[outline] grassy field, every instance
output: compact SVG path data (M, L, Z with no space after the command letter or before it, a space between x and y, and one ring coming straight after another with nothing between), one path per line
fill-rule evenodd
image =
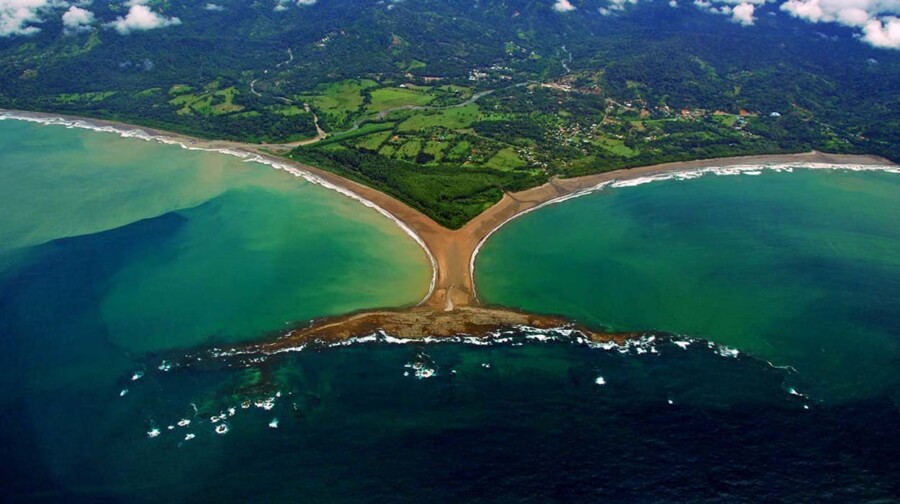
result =
M162 92L162 88L156 87L154 88L149 88L133 94L134 97L137 98L151 97L158 94Z
M385 131L365 136L363 140L356 144L357 147L363 148L369 150L378 150L383 143L392 135L392 131Z
M511 170L525 166L527 164L513 148L504 148L497 152L485 165L485 167L506 171Z
M428 104L434 100L434 96L428 92L428 88L412 88L387 87L376 89L371 92L371 102L366 108L366 113L375 113L394 108L404 106L423 106Z
M183 84L176 84L171 86L168 92L169 95L174 96L190 92L193 88L191 86Z
M364 137L371 134L388 131L389 132L394 128L395 123L387 122L389 123L365 123L358 128L350 131L342 132L337 134L329 135L326 139L316 143L317 146L321 146L344 142L348 140Z
M714 114L714 120L727 127L733 127L737 119L737 115L727 114Z
M426 144L424 148L424 153L434 156L435 162L440 162L444 157L444 153L450 146L450 141L445 141L429 140ZM447 139L448 140L452 140L452 137Z
M477 102L463 107L452 108L438 111L424 112L416 114L403 122L398 126L398 130L402 132L421 130L436 127L441 127L449 129L454 129L467 128L473 123L484 118L477 104Z
M304 107L295 105L286 106L278 105L274 105L267 107L267 110L277 114L289 117L294 116L306 114L308 113Z
M464 159L469 153L472 147L471 143L465 140L463 140L456 143L450 150L446 158L453 159Z
M107 91L105 92L70 93L57 95L56 100L57 103L90 102L95 103L101 101L118 93L114 91Z
M417 139L413 139L406 142L397 150L396 155L397 158L409 160L414 160L419 153L421 149L421 141Z
M360 110L364 102L362 91L378 86L377 82L367 79L359 80L346 80L332 83L321 87L315 95L300 95L298 99L309 104L326 116L329 124L340 125L346 125Z
M212 83L204 88L203 92L192 93L190 87L186 86L173 86L169 93L178 95L169 100L169 104L179 107L177 114L182 115L189 115L194 114L204 116L214 116L223 115L243 110L243 106L234 103L234 99L238 92L234 86L221 89L217 89L218 83Z
M592 144L602 148L613 154L624 157L629 158L633 157L639 154L639 151L630 148L625 145L623 140L614 138L605 137L601 137L591 141Z
M423 68L424 68L428 65L424 62L419 60L412 60L406 68L407 73L408 72L416 69Z

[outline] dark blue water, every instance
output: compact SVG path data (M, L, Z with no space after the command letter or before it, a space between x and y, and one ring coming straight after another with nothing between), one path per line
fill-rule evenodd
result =
M176 327L184 306L170 314L154 305L140 311L142 289L162 282L136 267L162 255L178 256L186 230L221 212L234 198L218 197L200 204L60 239L25 241L31 245L7 248L0 257L0 495L2 502L737 502L900 502L900 393L889 379L878 388L849 384L865 393L817 397L808 375L773 366L755 353L737 353L701 340L685 345L662 339L624 349L590 348L575 341L539 342L523 338L493 346L371 343L283 355L246 367L247 359L206 359L191 366L160 370L160 365L188 352L174 344L138 345L141 341L169 342L161 327ZM299 277L304 295L316 294L324 307L358 284L338 275L339 291L304 283L325 267ZM134 327L134 340L106 302L112 292L148 324ZM264 253L252 264L276 276L272 265L298 258L296 247L277 262ZM208 321L211 301L225 293L213 289L193 299ZM890 352L881 352L878 369L893 377L900 365ZM211 331L199 335L204 348L239 336ZM852 311L870 324L893 317L890 303L877 304L892 316ZM429 379L415 378L417 362L437 372ZM354 248L359 232L333 239ZM335 258L311 247L309 257ZM885 324L886 339L895 336L898 329ZM239 320L237 307L222 315ZM385 293L362 292L377 299Z
M895 398L881 397L829 407L790 393L786 372L749 357L726 357L698 342L685 349L666 342L654 345L655 353L606 351L570 343L532 343L475 348L461 344L414 346L371 344L295 354L244 370L215 369L148 372L142 379L79 392L62 389L34 393L5 404L0 430L5 451L3 470L7 495L17 500L82 501L372 502L396 501L612 502L852 502L900 499L900 415ZM226 435L215 435L207 416L236 407ZM430 379L416 379L405 364L424 360L438 372ZM240 404L245 400L272 396L281 391L271 410ZM193 420L189 426L166 429L182 417ZM145 431L159 425L162 434L151 440ZM131 389L125 397L116 396L122 385ZM279 419L277 430L267 426L274 417ZM188 431L197 437L184 442Z

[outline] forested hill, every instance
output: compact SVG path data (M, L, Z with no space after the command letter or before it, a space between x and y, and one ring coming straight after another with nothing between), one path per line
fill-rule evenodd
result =
M832 24L812 24L785 14L776 3L756 7L753 25L746 26L704 9L658 1L554 4L554 0L406 0L400 1L314 0L153 0L127 3L97 1L83 8L61 4L36 12L40 20L0 38L0 107L52 111L122 120L208 137L270 143L301 140L315 136L314 112L331 138L294 152L295 156L385 189L450 226L458 226L497 200L502 191L537 184L552 174L573 175L675 159L815 149L838 152L869 152L900 161L900 51L874 48L860 40L858 31Z

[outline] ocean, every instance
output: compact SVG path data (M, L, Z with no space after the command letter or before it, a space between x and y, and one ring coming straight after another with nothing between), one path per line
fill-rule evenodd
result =
M562 315L599 327L647 332L647 336L624 346L588 344L573 335L511 331L490 344L369 342L279 355L245 368L226 358L170 370L167 362L190 349L273 336L306 319L371 307L415 305L428 291L431 272L423 250L390 220L357 202L283 171L219 153L201 152L101 132L0 120L0 447L0 482L5 500L15 502L424 502L900 502L900 329L900 179L893 173L802 170L652 183L604 190L527 214L504 227L485 244L476 262L476 279L483 301Z

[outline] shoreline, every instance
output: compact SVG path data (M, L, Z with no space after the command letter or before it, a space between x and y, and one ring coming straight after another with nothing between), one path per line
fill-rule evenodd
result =
M867 155L828 154L815 151L805 153L746 156L675 162L607 172L569 179L554 179L543 186L512 194L514 197L544 188L549 185L556 185L557 190L567 182L572 183L563 188L563 194L517 211L498 223L483 236L472 253L469 265L469 273L476 304L478 301L475 286L475 270L476 260L481 248L493 234L512 221L531 212L548 206L595 193L607 188L631 187L657 181L674 180L688 180L710 174L721 175L758 175L765 171L790 172L795 169L812 170L819 169L863 171L891 171L900 174L900 166L883 157ZM613 175L640 169L631 176L619 177ZM591 182L598 182L591 187Z
M608 186L621 187L666 179L691 178L707 173L732 174L767 169L785 169L789 167L878 169L897 166L887 159L869 155L828 154L815 151L803 153L744 156L687 161L623 169L566 179L555 177L543 185L515 193L505 193L500 201L457 230L444 228L422 213L385 193L324 170L274 155L270 148L290 149L289 145L260 145L218 140L205 140L171 132L111 121L58 114L0 109L0 117L116 133L121 136L178 145L186 149L218 152L238 157L247 162L258 162L290 173L354 199L380 213L394 222L423 248L432 265L432 278L428 293L417 306L427 306L435 312L461 312L460 307L480 305L475 289L474 269L478 253L483 245L500 228L520 216L548 205L593 193Z
M450 342L460 342L480 345L508 341L508 332L521 332L531 339L552 340L562 337L573 337L583 343L601 345L607 348L625 347L632 341L659 336L671 336L667 333L645 332L602 332L573 322L562 316L537 314L499 307L461 307L452 312L435 311L425 305L408 309L385 309L355 312L342 315L314 319L305 326L291 330L273 339L265 338L257 341L202 348L186 354L175 352L175 357L163 360L178 367L188 367L207 362L207 356L218 362L223 358L238 358L243 365L257 364L263 360L280 354L378 341L400 344Z

